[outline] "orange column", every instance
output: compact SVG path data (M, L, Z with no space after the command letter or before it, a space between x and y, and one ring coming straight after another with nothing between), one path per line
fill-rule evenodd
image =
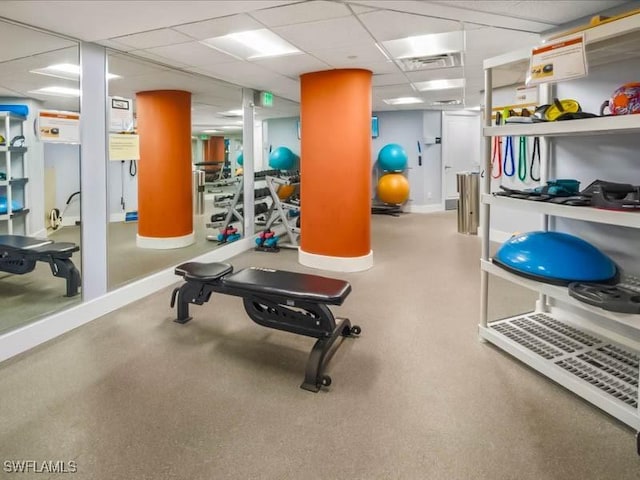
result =
M301 74L301 244L299 252L299 260L302 265L336 271L358 271L370 268L373 264L370 236L371 200L371 71L359 69L343 69Z
M166 90L137 92L137 126L140 144L140 158L138 174L138 211L139 215L137 245L144 248L166 249L184 247L195 242L193 226L192 198L191 131L191 93L186 91Z
M207 140L203 140L203 161L205 162L210 161L209 154L209 139L205 139Z

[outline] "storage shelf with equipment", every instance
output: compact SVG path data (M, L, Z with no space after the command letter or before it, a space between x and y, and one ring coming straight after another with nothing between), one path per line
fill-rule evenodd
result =
M26 157L27 147L23 146L24 140L24 124L26 117L10 112L1 111L0 116L0 134L4 139L4 145L0 145L0 194L2 207L0 211L0 231L9 234L19 233L28 235L27 216L29 210L26 206L28 196L27 191L28 180L27 175L28 170ZM21 219L21 228L13 224L16 219Z
M625 227L632 239L640 229L640 210L618 211L492 195L491 174L482 179L481 209L482 229L480 336L633 428L640 432L640 411L638 407L638 386L640 382L640 314L614 312L578 300L570 295L568 287L545 283L514 273L499 266L491 260L490 225L492 207L539 213L542 229L547 230L558 223L549 221L557 217L598 224L608 233L615 227ZM492 126L493 86L500 83L499 75L507 71L512 79L516 70L524 74L528 68L530 50L521 50L485 61L484 138L484 170L492 171L492 136L540 137L542 148L540 175L541 185L547 182L551 164L562 160L563 149L549 147L553 138L600 135L602 144L607 144L607 135L640 134L640 115L623 115L562 121ZM590 68L622 60L640 62L640 13L584 30L585 49ZM505 319L490 319L489 278L500 278L538 293L538 300L524 313ZM640 297L640 281L623 273L622 282ZM551 86L542 84L539 90L541 103L551 103ZM636 260L640 255L631 248L623 254ZM640 433L636 437L636 448L640 455ZM602 175L608 174L603 164Z

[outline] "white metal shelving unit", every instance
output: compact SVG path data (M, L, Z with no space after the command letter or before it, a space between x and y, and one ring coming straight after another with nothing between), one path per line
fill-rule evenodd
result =
M0 196L6 196L7 209L6 213L0 215L0 226L5 225L6 234L14 234L14 220L25 216L23 234L28 235L26 217L29 211L27 207L27 170L26 147L14 147L10 145L11 140L19 135L24 135L23 127L26 117L9 112L0 112L0 119L2 126L0 133L5 139L5 145L0 146L0 171L5 172L6 180L0 180ZM12 211L12 203L17 197L23 205L22 210Z
M560 217L609 225L640 229L640 212L618 212L493 196L491 192L491 175L483 177L481 201L482 250L481 267L481 314L479 333L481 338L492 343L635 429L640 431L640 411L638 405L638 386L640 382L640 315L610 312L576 300L568 294L568 288L539 282L513 274L493 264L490 255L490 211L495 206L540 213L542 229L548 229L550 217ZM589 135L640 134L640 115L596 118L561 122L491 126L493 77L503 72L527 71L530 50L521 50L485 61L484 138L485 171L491 172L491 136L537 136L541 138L541 183L546 183L550 159L549 139L555 137ZM588 29L584 32L586 49L590 67L607 64L621 59L640 58L640 15L633 15L611 23ZM537 292L540 298L528 313L497 320L488 319L490 276L498 277ZM550 86L540 86L540 103L550 103ZM640 285L638 279L627 279L635 285ZM636 446L640 455L640 434Z

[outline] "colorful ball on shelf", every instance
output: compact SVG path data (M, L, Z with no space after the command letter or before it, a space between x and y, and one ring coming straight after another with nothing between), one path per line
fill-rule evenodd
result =
M288 148L283 146L281 146L273 150L269 156L269 166L274 169L281 170L292 170L295 164L299 157Z
M613 115L640 114L640 83L629 83L620 87L613 93L609 102L609 109Z
M409 197L410 188L408 180L404 175L397 173L390 173L382 176L379 180L377 186L377 197L383 202L390 204L401 204L407 201Z
M243 166L243 154L241 151L240 153L237 157L236 161L237 165Z
M401 171L406 168L408 160L407 154L403 147L397 144L387 144L379 152L377 161L380 168L384 171Z

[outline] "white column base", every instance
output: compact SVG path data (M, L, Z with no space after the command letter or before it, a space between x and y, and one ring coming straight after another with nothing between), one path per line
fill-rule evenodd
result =
M186 247L195 243L195 234L192 230L191 234L179 237L147 237L136 234L136 243L137 247L151 249L173 249Z
M356 272L370 269L373 265L373 251L371 250L368 255L357 257L339 257L322 255L305 252L300 248L298 258L300 264L313 268L332 271L343 272Z

